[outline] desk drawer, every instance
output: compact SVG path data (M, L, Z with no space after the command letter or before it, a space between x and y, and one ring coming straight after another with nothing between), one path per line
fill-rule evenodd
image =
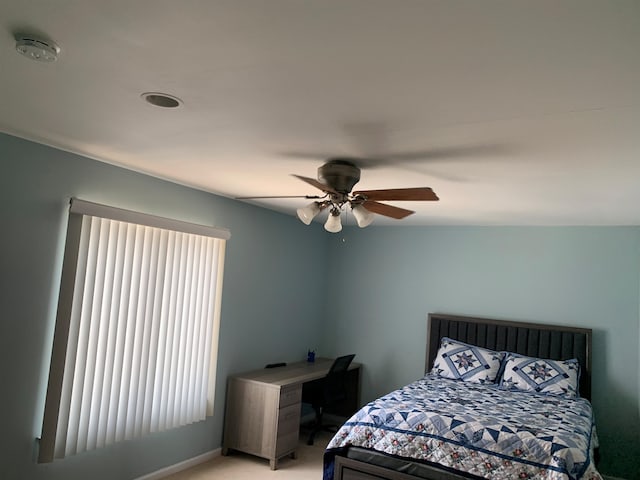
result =
M302 385L292 385L290 386L282 387L280 391L280 399L279 404L280 408L295 404L299 404L301 402L302 394Z
M276 451L276 456L279 456L285 453L293 450L297 447L300 425L300 404L298 403L279 409L277 430Z
M287 434L293 432L298 432L300 427L299 423L300 423L301 410L300 404L296 404L279 409L277 431L279 436L282 434Z
M280 457L289 453L293 452L297 449L298 445L299 438L299 434L297 431L295 432L280 436L277 441L275 457Z

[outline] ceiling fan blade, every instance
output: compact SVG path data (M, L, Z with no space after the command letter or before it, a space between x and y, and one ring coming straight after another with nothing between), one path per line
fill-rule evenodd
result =
M381 203L374 201L365 201L362 205L363 207L372 212L378 214L396 219L402 219L416 212L409 210Z
M290 195L288 196L256 196L236 197L233 198L237 199L268 199L289 198L296 198L315 199L319 199L324 198L324 196L312 195Z
M372 138L376 139L375 144L367 140L368 147L363 149L361 144L355 151L346 151L339 153L299 151L293 152L284 152L280 154L292 158L319 160L338 157L348 159L363 169L370 169L406 167L407 165L443 162L448 163L459 158L463 160L470 161L484 157L504 157L518 152L513 145L495 143L483 144L473 144L431 148L423 150L402 152L388 151L379 140L382 133L374 134L375 129L370 132Z
M435 201L439 200L438 196L434 193L432 189L428 187L421 187L417 188L386 189L374 190L367 190L354 192L354 195L360 195L365 196L368 200L403 201Z
M325 192L332 193L339 193L327 185L324 184L315 179L294 174L293 175L293 176L319 189Z
M405 152L391 152L387 154L387 157L396 161L428 161L447 160L453 158L470 158L492 156L502 156L515 153L512 146L504 144L470 144L463 145L443 147L427 149L423 151Z

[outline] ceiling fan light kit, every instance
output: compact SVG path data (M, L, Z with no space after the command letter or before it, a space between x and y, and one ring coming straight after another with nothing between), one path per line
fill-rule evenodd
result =
M324 227L328 232L335 233L342 231L340 216L346 205L350 206L358 226L363 228L371 224L375 214L381 215L396 219L401 219L416 212L379 202L378 200L403 201L435 201L439 200L436 194L428 187L356 191L352 192L353 187L360 179L360 169L353 160L345 158L333 158L318 168L318 180L294 174L295 177L323 191L324 195L320 197L306 195L299 198L319 198L321 201L315 201L297 210L297 216L305 225L310 225L313 220L322 210L329 208L330 212ZM245 199L254 198L280 198L278 197L240 197ZM281 198L292 198L289 196Z
M301 208L297 209L297 215L300 220L306 225L310 225L312 221L320 212L322 210L320 202L311 202L311 203Z
M324 226L325 230L332 233L337 233L342 230L342 226L340 218L341 211L338 207L333 207L330 213Z
M374 219L374 214L368 210L360 204L352 205L351 206L352 212L355 218L357 223L360 228L364 228L372 223Z

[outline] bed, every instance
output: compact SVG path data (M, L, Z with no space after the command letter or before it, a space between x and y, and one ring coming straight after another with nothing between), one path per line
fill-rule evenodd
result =
M425 377L369 403L354 415L340 428L327 447L324 457L323 480L453 480L470 479L601 480L594 463L597 441L591 406L591 329L438 314L428 314ZM469 347L478 355L482 368L473 369L463 364ZM451 378L447 363L455 358L455 367L468 376ZM525 372L532 378L537 375L535 382L527 380ZM519 372L530 384L520 382ZM559 370L548 375L549 368ZM577 394L570 385L577 385Z

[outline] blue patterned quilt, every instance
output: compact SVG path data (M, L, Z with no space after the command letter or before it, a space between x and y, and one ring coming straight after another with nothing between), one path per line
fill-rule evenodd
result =
M397 457L406 457L429 463L435 463L471 476L495 480L518 479L553 480L602 480L592 461L592 454L597 442L591 405L586 399L502 390L496 385L475 384L428 375L419 380L367 404L343 425L328 445L325 453L324 480L332 480L335 455L351 445L371 449Z

